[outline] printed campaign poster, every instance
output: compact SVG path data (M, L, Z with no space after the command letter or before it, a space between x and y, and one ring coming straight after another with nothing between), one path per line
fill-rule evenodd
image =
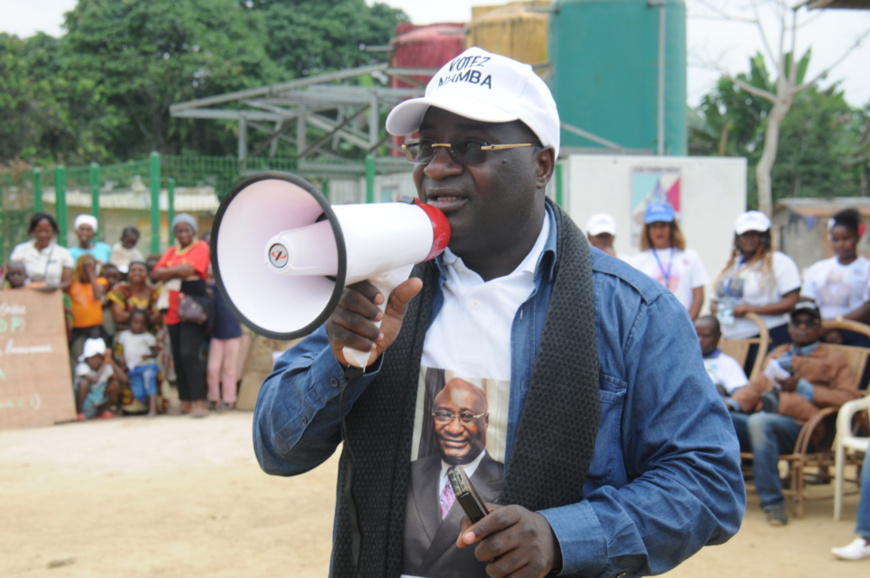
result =
M419 381L411 461L411 483L407 498L402 575L416 577L485 576L485 564L476 560L472 548L458 549L455 544L464 513L453 492L447 477L449 467L462 466L484 502L494 502L503 487L503 480L509 400L509 381L465 377L448 370L422 367Z
M656 202L668 202L673 207L679 221L681 209L681 173L679 169L637 167L631 170L631 206L630 229L632 246L638 247L640 242L640 236L644 223L644 213L648 204Z

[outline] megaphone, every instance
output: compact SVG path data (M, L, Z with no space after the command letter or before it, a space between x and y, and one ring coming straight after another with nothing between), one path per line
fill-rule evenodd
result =
M368 279L388 298L395 286L409 277L413 265L434 258L444 250L449 242L450 228L446 218L437 208L416 201L332 206L313 185L295 174L264 171L238 182L221 202L213 224L211 244L212 269L221 294L238 318L255 332L273 338L287 340L307 335L323 323L336 307L345 286ZM371 353L345 349L343 353L350 364L365 368Z

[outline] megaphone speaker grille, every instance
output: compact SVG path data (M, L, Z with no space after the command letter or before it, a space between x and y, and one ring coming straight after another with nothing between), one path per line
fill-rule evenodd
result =
M310 183L292 174L271 172L256 175L239 182L222 201L215 218L211 242L212 266L218 288L234 313L255 332L275 339L291 339L308 334L324 322L336 305L344 287L347 263L344 241L334 213L328 203ZM318 249L327 258L338 262L334 277L318 276L289 276L278 273L281 256L271 256L270 238L281 232L308 226L324 218L331 220L333 233Z

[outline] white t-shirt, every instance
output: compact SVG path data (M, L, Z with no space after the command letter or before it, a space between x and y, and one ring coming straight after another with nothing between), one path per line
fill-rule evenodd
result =
M98 384L106 382L113 374L113 368L109 363L105 363L102 368L96 371L91 368L85 361L77 363L75 371L76 383L82 377L97 377L96 382Z
M738 302L754 307L766 306L780 301L786 293L800 289L801 282L799 269L793 260L782 252L775 251L772 256L773 274L774 278L773 283L761 270L761 260L749 266L739 266L735 268L736 276L743 280L743 292L742 297ZM743 318L735 318L733 324L721 323L723 337L727 339L742 339L758 335L758 326L750 320ZM777 315L759 315L769 329L786 324L788 320L787 313Z
M511 337L513 325L519 309L534 291L534 275L550 229L549 219L545 219L541 232L530 252L512 273L485 282L477 273L467 268L459 257L448 250L441 256L445 279L442 286L443 304L427 331L424 342L412 441L412 485L421 492L414 494L414 512L434 512L446 483L445 455L471 445L473 440L483 440L485 452L475 456L474 461L463 467L471 478L486 463L476 488L484 495L492 491L491 500L497 496L497 484L481 483L503 471L506 451L511 383ZM424 527L411 516L406 518L405 540L418 553L432 547L433 536L426 533ZM433 415L436 403L446 405L440 411L451 411L457 421L462 415L479 411L486 413L466 422L454 421L439 426ZM445 519L430 520L442 530L458 535L460 522L454 505ZM403 563L402 576L435 578L432 569L421 567L422 561ZM424 467L414 468L414 460L429 460L437 452L441 453L440 475ZM422 475L439 476L431 484L431 494L421 490L428 485Z
M123 348L123 353L126 364L129 369L134 368L144 363L156 362L152 354L151 348L156 347L157 343L155 336L149 332L138 333L134 333L130 330L124 330L117 336L117 341ZM143 361L143 355L152 359Z
M748 379L742 367L736 359L720 351L709 357L704 357L703 362L708 374L715 385L721 385L730 396L736 390L748 384Z
M72 269L74 265L73 258L67 249L58 245L53 241L42 250L37 250L34 240L17 245L13 250L8 261L22 261L25 266L30 282L44 282L48 285L56 287L60 285L63 269L68 268Z
M824 319L830 319L844 315L860 306L865 302L870 274L870 259L860 256L854 261L847 265L841 265L836 256L816 262L806 272L804 283L801 292L802 296L813 300L818 304Z
M693 290L698 287L702 287L709 283L709 277L697 253L690 248L683 251L674 248L661 250L649 249L634 256L629 263L670 290L688 311L693 301Z

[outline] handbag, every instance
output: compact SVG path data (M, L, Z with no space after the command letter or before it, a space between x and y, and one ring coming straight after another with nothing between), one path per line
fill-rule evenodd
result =
M180 297L178 312L178 316L181 322L190 323L200 325L205 324L208 320L208 315L204 306L195 298L189 295L182 293Z

